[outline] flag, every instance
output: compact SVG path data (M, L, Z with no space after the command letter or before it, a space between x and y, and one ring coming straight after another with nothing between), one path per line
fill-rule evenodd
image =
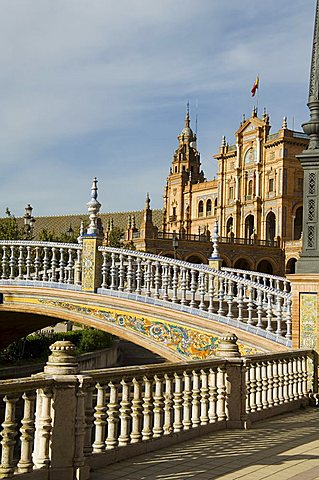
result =
M259 85L259 76L257 76L253 86L251 90L251 94L253 98L254 97L257 89L258 89Z

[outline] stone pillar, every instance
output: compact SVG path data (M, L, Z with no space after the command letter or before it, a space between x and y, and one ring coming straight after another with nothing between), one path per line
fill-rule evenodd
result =
M318 320L319 288L319 223L318 219L319 203L319 0L317 0L312 55L308 104L310 112L310 119L302 126L304 131L309 137L309 144L306 150L297 156L304 170L303 207L303 224L302 253L296 265L297 274L288 276L292 286L292 318L293 346L299 348L315 348L318 352Z
M234 334L228 333L223 336L220 339L218 347L216 354L218 357L229 358L237 358L241 357L237 343L238 337Z
M287 275L287 279L291 281L292 295L292 347L295 349L313 349L319 352L319 273L310 275L304 274L299 274Z
M91 191L91 200L87 203L90 221L90 224L86 234L81 234L82 252L82 291L90 292L94 292L101 286L102 276L102 254L98 251L98 247L102 245L103 233L101 223L97 216L99 212L101 205L97 200L98 193L97 184L97 178L95 177L92 184Z
M44 374L38 374L39 377L43 376L52 378L53 382L51 400L47 417L51 419L50 423L51 433L48 451L50 476L50 480L85 480L89 478L89 467L85 465L83 450L78 448L79 445L83 445L85 430L84 425L78 425L80 417L84 423L83 416L79 415L79 407L81 407L81 392L77 375L79 371L77 360L75 356L75 347L70 341L57 341L50 348L52 352L44 369ZM35 445L40 447L46 438L43 439L43 432L40 427L36 432L35 437ZM42 413L37 411L37 415L41 421ZM37 466L37 448L34 461ZM78 433L82 432L82 436Z
M91 292L96 292L97 288L101 287L102 267L102 254L98 250L98 248L102 243L101 239L95 236L87 235L82 236L82 291Z
M234 334L228 333L221 337L216 355L227 360L226 369L227 374L226 377L227 417L227 428L245 428L248 426L246 416L246 395L245 368L244 363L241 359L241 355L237 343L238 337Z

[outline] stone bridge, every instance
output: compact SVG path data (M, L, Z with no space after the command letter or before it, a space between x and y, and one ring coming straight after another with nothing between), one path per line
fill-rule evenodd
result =
M198 265L145 253L101 246L94 237L83 237L82 244L69 244L21 241L0 241L0 290L2 297L0 308L0 348L17 338L60 320L78 322L104 330L136 343L170 360L202 360L214 356L219 336L230 330L238 336L242 354L281 350L291 348L291 298L289 282L284 278L249 272L226 269L219 270L206 265Z

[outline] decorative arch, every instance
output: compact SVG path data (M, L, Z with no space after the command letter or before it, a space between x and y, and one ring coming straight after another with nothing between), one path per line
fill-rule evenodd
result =
M271 211L267 214L266 219L266 240L270 242L273 242L276 234L276 217L273 211ZM263 272L266 273L268 272Z
M212 214L212 200L210 199L208 199L206 203L206 216L211 216Z
M193 252L187 255L184 260L190 263L199 264L206 264L208 263L207 258L203 255L197 252Z
M274 267L272 262L268 259L263 259L257 263L257 271L263 273L272 275L274 272Z
M248 149L244 156L244 163L247 164L253 163L256 161L257 157L257 152L255 148L252 147Z
M296 268L297 258L293 257L290 257L286 264L285 273L288 274L292 274L296 273Z
M254 232L254 215L250 214L246 217L245 222L245 237L246 239L250 239Z
M226 224L226 233L227 237L232 231L233 233L234 222L233 218L234 217L230 216L227 221Z
M248 258L242 257L241 257L234 261L234 265L233 268L244 270L253 270L253 266L251 262Z
M204 203L201 199L198 204L198 217L202 217L204 213Z

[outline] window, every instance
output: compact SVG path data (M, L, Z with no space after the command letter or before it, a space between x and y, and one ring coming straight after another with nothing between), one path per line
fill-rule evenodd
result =
M198 205L198 217L202 217L204 212L204 205L203 201L200 201Z
M214 205L214 214L216 217L217 214L217 210L218 200L219 199L215 198Z
M247 192L248 196L250 196L251 197L253 193L253 180L250 180L248 183L248 188Z
M229 188L229 200L233 200L234 198L234 187L232 186L230 187Z
M177 165L176 167L175 165L175 173L177 173L178 169Z
M176 217L176 207L173 207L172 212L172 216L175 217Z
M286 195L287 193L287 188L288 182L287 175L288 177L287 173L287 169L285 167L283 170L283 195Z
M212 203L211 199L208 199L206 205L206 216L211 216L212 214Z
M269 193L274 192L274 180L275 179L271 178L269 180Z

